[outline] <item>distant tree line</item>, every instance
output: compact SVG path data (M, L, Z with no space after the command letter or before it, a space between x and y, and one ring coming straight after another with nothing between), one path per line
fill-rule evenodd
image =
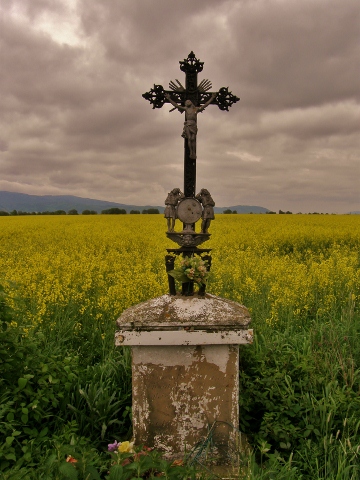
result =
M107 209L101 211L102 214L125 214L127 213L125 209L122 209L115 207Z
M43 215L80 215L76 209L71 209L67 212L64 210L49 211L39 212L27 212L19 210L14 210L9 212L0 209L0 216L10 216ZM156 208L151 208L147 209L143 209L140 213L140 210L132 210L128 213L133 214L160 214L159 210ZM127 214L126 210L115 207L101 211L101 214ZM81 212L82 215L97 215L98 211L86 209ZM227 209L223 211L223 214L235 214L239 213L235 210ZM292 214L292 211L285 211L279 210L278 214ZM322 215L324 213L314 212L312 213L308 213L308 215ZM276 214L276 211L267 211L266 214ZM253 212L249 212L249 214L253 214ZM302 214L300 211L298 214ZM328 216L328 213L324 214Z
M19 216L38 215L67 215L66 211L62 210L51 211L39 212L29 212L13 210L14 211L8 212L4 211L0 211L0 216Z
M77 215L80 213L75 209L71 209L67 212L64 210L49 211L41 212L27 212L19 210L13 210L10 212L0 210L0 216L16 216L39 215ZM104 210L102 210L100 214L127 214L126 210L115 207ZM159 210L156 208L150 208L142 210L141 214L160 214ZM86 209L81 212L82 215L97 215L97 211L93 210ZM129 214L140 214L140 210L131 210Z
M158 214L160 213L158 209L154 208L148 208L150 209L146 209L142 210L142 214Z

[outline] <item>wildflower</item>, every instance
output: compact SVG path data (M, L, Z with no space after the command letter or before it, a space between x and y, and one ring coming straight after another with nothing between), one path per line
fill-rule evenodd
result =
M71 463L76 463L79 461L70 455L66 458L66 462Z
M118 442L115 440L116 441L112 444L108 444L108 450L109 452L113 452L117 450L120 444L120 442Z
M134 442L125 441L120 443L117 448L120 453L132 453L134 452L133 445L134 447Z

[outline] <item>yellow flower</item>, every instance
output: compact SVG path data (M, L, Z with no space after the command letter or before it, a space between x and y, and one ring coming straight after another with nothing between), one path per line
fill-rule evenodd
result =
M167 293L167 276L163 263L165 247L174 248L172 241L165 238L162 215L142 215L46 216L34 216L0 217L0 282L8 292L8 302L22 320L24 335L30 334L31 329L43 324L50 330L55 328L56 318L69 317L76 336L87 329L87 321L103 335L114 317L130 306ZM353 312L360 297L360 272L359 267L360 223L359 215L218 215L212 227L212 238L206 246L213 248L211 274L207 289L210 293L244 303L255 316L263 315L272 326L288 320L304 323L321 315L328 316L338 312ZM181 272L192 270L191 275L204 282L209 277L200 256L178 258ZM142 227L147 234L134 236ZM14 320L9 327L17 326Z
M121 442L118 448L118 451L121 453L133 453L134 451L133 447L134 443L135 442L124 441L126 442Z

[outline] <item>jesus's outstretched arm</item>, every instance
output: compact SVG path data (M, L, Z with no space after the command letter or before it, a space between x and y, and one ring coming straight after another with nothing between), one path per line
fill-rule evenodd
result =
M178 104L174 101L172 99L170 95L171 94L166 93L165 96L166 99L176 108L181 111L185 111L185 107L182 106Z

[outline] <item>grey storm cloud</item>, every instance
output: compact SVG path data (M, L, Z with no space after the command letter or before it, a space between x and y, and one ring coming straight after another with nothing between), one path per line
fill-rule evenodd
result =
M199 116L197 186L210 190L218 206L242 204L262 205L272 210L344 212L360 209L358 181L360 172L359 159L360 94L359 71L360 43L359 39L360 7L358 0L286 0L208 0L172 2L165 0L100 0L96 2L81 0L4 0L0 6L0 58L2 69L0 83L0 189L32 194L69 194L131 204L162 204L169 190L183 183L183 141L181 137L183 118L177 111L169 113L169 106L154 110L141 96L155 84L162 84L166 89L170 80L185 81L178 65L192 49L205 66L199 77L209 79L215 91L224 85L242 99L226 113L212 106Z

